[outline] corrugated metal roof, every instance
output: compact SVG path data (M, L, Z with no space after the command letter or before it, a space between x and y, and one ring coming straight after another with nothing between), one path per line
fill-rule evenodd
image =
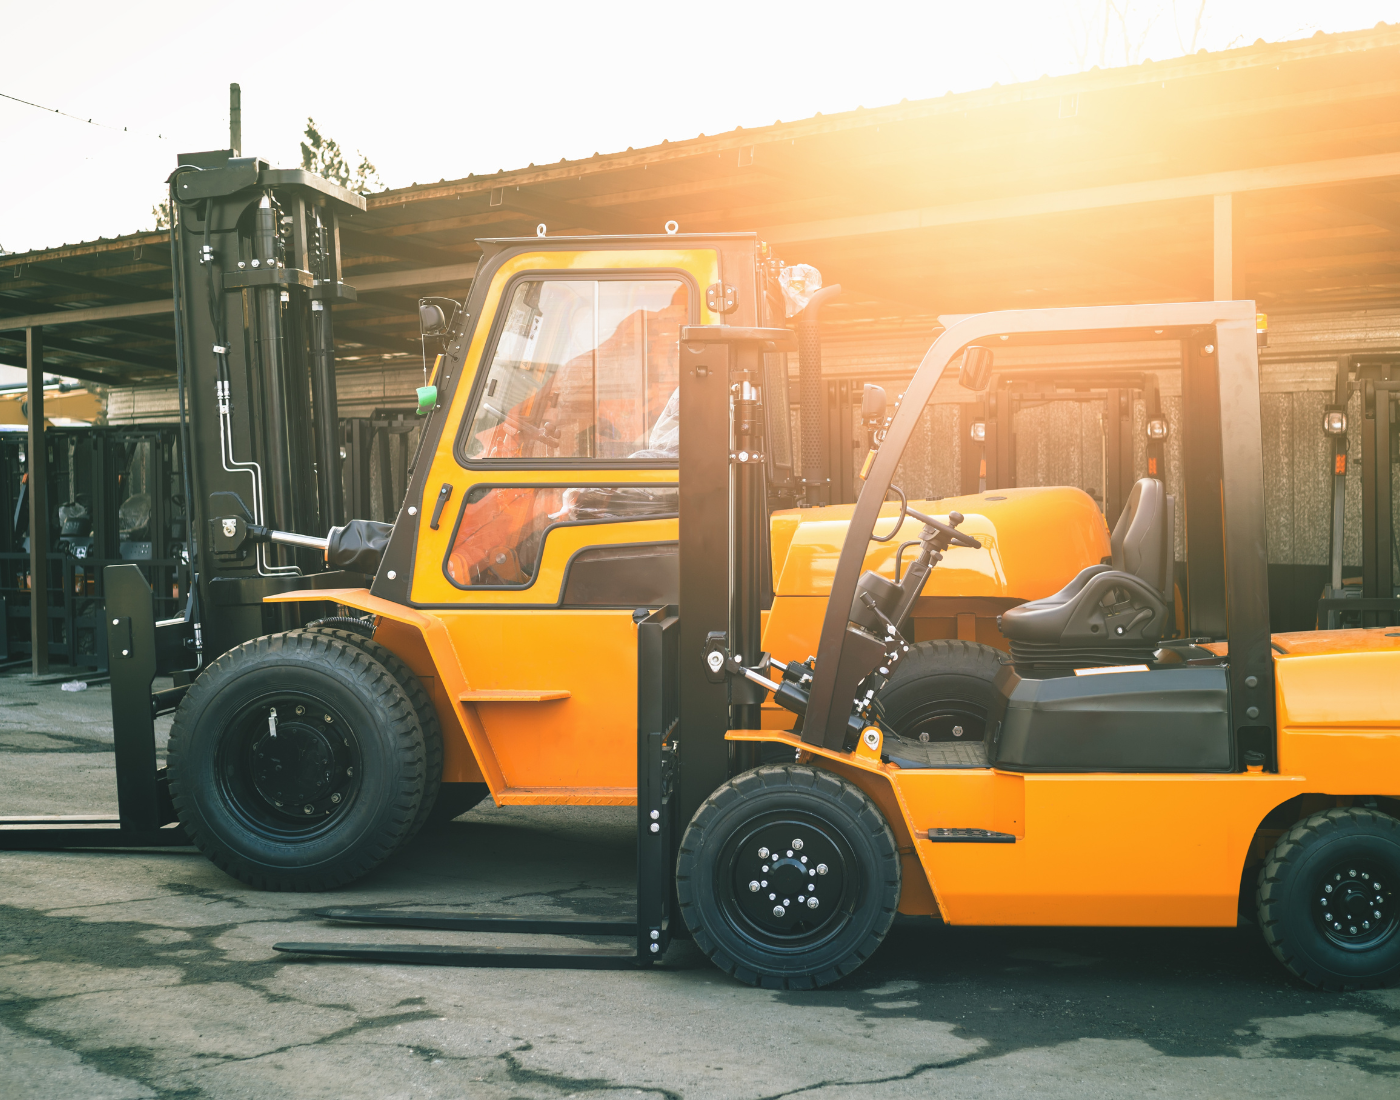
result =
M814 263L849 291L829 313L833 323L871 323L1011 306L1210 297L1211 188L1235 191L1237 296L1255 296L1273 310L1391 304L1400 293L1400 23L1376 28L1088 72L710 135L377 193L345 232L347 278L392 283L411 270L457 268L477 255L477 238L531 233L540 221L553 233L658 231L672 217L687 231L760 230L789 258ZM0 258L0 316L169 297L168 234L154 231ZM54 363L123 381L169 374L172 353L168 318L148 318L120 324L69 326L50 335ZM460 295L467 285L460 279L366 292L359 305L336 311L345 356L416 355L414 299L420 291ZM0 335L0 361L15 362L14 332Z

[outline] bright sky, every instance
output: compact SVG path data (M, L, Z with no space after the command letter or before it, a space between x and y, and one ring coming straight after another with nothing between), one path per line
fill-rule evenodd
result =
M0 98L0 250L21 251L148 229L178 152L227 147L227 84L242 85L243 149L285 167L300 165L298 143L308 115L348 151L368 154L388 187L494 171L786 120L1073 72L1094 64L1169 58L1189 50L1199 0L1055 0L796 3L712 1L587 0L406 5L345 0L331 6L286 0L274 6L131 0L54 4L0 0L7 50L0 91L101 125L96 126ZM1212 50L1400 21L1400 0L1206 0L1197 47ZM1127 35L1110 13L1127 9Z

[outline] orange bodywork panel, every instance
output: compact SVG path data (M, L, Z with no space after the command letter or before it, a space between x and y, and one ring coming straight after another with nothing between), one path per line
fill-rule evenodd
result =
M951 547L931 574L913 611L915 640L961 638L1007 649L995 619L1007 606L1057 593L1085 567L1098 564L1112 552L1103 513L1086 493L1072 487L1003 489L983 494L911 503L918 510L944 518L953 510L966 516L960 529L980 539L983 549ZM765 624L763 648L783 660L802 659L815 652L826 604L853 504L775 512L772 522L775 599ZM872 543L863 566L893 580L898 544L917 538L921 524L907 518L898 536L885 543ZM898 514L897 502L884 507L875 533L886 535ZM904 552L902 565L906 570L917 547Z
M636 798L636 627L629 611L441 612L418 610L378 598L365 589L323 589L282 593L268 598L268 602L332 601L376 616L375 638L406 662L430 694L444 731L444 782L486 782L497 804L635 805ZM519 683L548 684L540 689L521 690ZM573 656L560 661L561 645Z

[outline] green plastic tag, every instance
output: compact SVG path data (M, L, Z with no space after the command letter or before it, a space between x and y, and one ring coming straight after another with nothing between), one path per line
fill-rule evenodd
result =
M422 416L426 415L436 407L438 396L437 386L422 386L417 389L418 404L417 415Z

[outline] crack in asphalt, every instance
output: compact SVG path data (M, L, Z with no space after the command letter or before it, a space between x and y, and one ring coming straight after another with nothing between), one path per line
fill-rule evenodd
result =
M515 1055L533 1050L533 1043L526 1042L519 1046L500 1053L495 1057L503 1062L513 1083L523 1085L543 1085L572 1093L580 1091L633 1091L658 1095L668 1100L684 1100L683 1094L658 1086L643 1086L618 1083L605 1078L577 1078L566 1075L531 1069L523 1065Z

